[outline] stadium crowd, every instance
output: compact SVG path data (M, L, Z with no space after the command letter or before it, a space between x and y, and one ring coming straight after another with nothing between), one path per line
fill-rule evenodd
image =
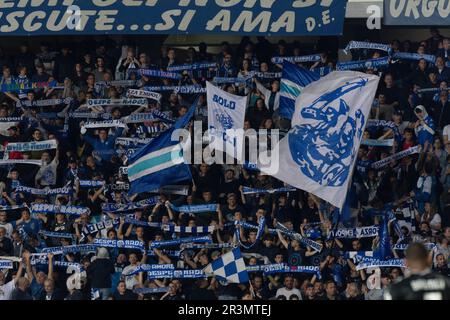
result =
M246 188L270 190L285 187L283 183L249 166L238 165L200 164L190 165L193 180L178 184L187 186L157 190L153 193L128 194L129 184L125 171L127 150L134 141L154 138L171 125L167 119L176 119L186 113L196 95L164 90L161 100L148 99L148 106L89 106L88 99L127 99L127 90L155 86L204 86L216 76L245 78L253 71L260 72L258 82L221 85L227 92L250 96L244 128L289 130L289 122L279 116L280 79L269 76L282 71L280 65L272 63L272 57L321 54L321 61L298 63L306 68L336 67L338 53L304 48L301 43L281 41L274 45L261 36L254 42L244 37L238 47L223 43L218 54L210 54L205 43L185 51L161 47L160 59L150 59L149 52L100 43L75 48L42 43L37 53L23 43L13 54L0 49L0 104L0 137L4 159L0 167L0 260L13 262L0 271L0 300L108 300L248 299L319 300L380 300L388 286L405 276L406 269L399 266L357 269L359 255L371 255L379 250L383 239L378 235L355 237L329 236L340 229L383 225L384 219L388 219L388 239L391 249L383 259L403 259L405 244L420 241L428 246L430 265L433 271L449 277L450 207L450 108L448 83L450 76L450 41L434 29L430 38L422 41L392 41L392 52L426 53L437 57L435 64L422 59L391 61L387 67L360 71L379 74L381 78L370 118L395 125L367 127L363 137L371 143L361 145L347 198L349 213L341 214L318 198L303 191L245 193ZM140 265L171 264L177 269L202 269L230 249L226 246L179 244L167 247L151 247L152 242L197 236L157 226L214 226L211 236L213 244L238 244L248 266L278 264L319 267L320 273L249 271L251 284L232 284L213 277L151 278L144 272L133 273ZM180 80L147 76L135 71L139 69L167 70L169 66L210 62L218 66L199 70L184 70ZM139 123L125 121L125 126L84 128L87 121L124 119L131 114L148 113L159 110L166 116ZM45 250L51 248L94 244L96 239L141 241L146 249L93 246L78 250ZM10 143L54 140L58 142L47 150L6 150ZM268 232L279 223L324 247L318 251L283 232ZM197 213L178 211L173 207L218 203L217 211ZM376 58L386 53L377 50L351 49L352 61ZM194 119L202 121L207 129L206 93L201 93ZM55 82L59 86L8 91L5 85ZM377 161L419 145L418 151L378 167L373 166ZM42 209L44 204L77 208L77 214ZM160 197L155 205L123 207L155 196ZM267 229L260 235L257 226L263 216ZM256 228L246 228L235 221L253 224ZM59 99L52 104L38 102ZM29 160L41 160L37 166ZM90 114L83 118L75 113Z

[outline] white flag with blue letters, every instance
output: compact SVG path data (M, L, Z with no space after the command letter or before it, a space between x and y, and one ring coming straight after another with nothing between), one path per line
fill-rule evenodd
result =
M311 193L339 208L343 208L349 182L370 110L377 88L379 80L378 76L349 71L333 72L321 79L308 85L296 101L296 109L292 119L292 128L286 136L279 142L279 163L277 170L267 173L293 186ZM261 171L266 171L261 166Z
M238 159L242 159L242 152L243 148L242 143L239 143L239 136L231 134L234 130L243 129L247 100L247 96L240 96L228 93L215 86L208 81L206 86L207 90L208 122L209 135L211 140L210 147L227 153L231 156Z

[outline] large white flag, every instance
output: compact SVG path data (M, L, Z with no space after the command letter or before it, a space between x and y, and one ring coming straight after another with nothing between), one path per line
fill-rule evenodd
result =
M312 83L306 87L296 101L296 109L292 119L292 128L286 136L279 142L279 163L276 170L267 171L261 166L261 170L293 186L311 193L342 209L346 196L349 182L370 110L378 85L379 77L358 72L341 71L331 73L320 80Z
M209 146L217 150L225 152L231 156L238 159L242 159L243 143L242 137L237 130L243 130L247 100L247 96L239 96L228 93L215 86L207 81L207 87L208 123L209 135L211 140Z

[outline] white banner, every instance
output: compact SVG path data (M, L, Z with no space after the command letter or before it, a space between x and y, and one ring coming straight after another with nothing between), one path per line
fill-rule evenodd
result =
M239 144L239 137L235 134L237 129L243 129L247 100L247 96L239 96L228 93L215 86L207 81L208 128L209 130L209 135L212 140L209 146L217 150L223 151L237 159L242 159L243 145L242 140Z

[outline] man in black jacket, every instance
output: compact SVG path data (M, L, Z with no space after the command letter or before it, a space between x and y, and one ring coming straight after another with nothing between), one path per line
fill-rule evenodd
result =
M100 293L103 300L107 300L110 294L112 283L111 275L116 272L115 271L114 265L109 258L109 254L106 248L98 248L98 252L95 260L91 263L87 269L87 273L88 277L91 281L91 287L94 289L98 289Z
M401 281L392 285L385 291L384 298L386 300L450 300L450 280L443 275L431 272L430 264L431 265L428 252L424 245L420 243L411 243L406 250L406 266L410 275Z
M13 253L13 247L11 239L10 240L7 236L6 238L6 230L4 227L0 227L0 256L11 256Z

